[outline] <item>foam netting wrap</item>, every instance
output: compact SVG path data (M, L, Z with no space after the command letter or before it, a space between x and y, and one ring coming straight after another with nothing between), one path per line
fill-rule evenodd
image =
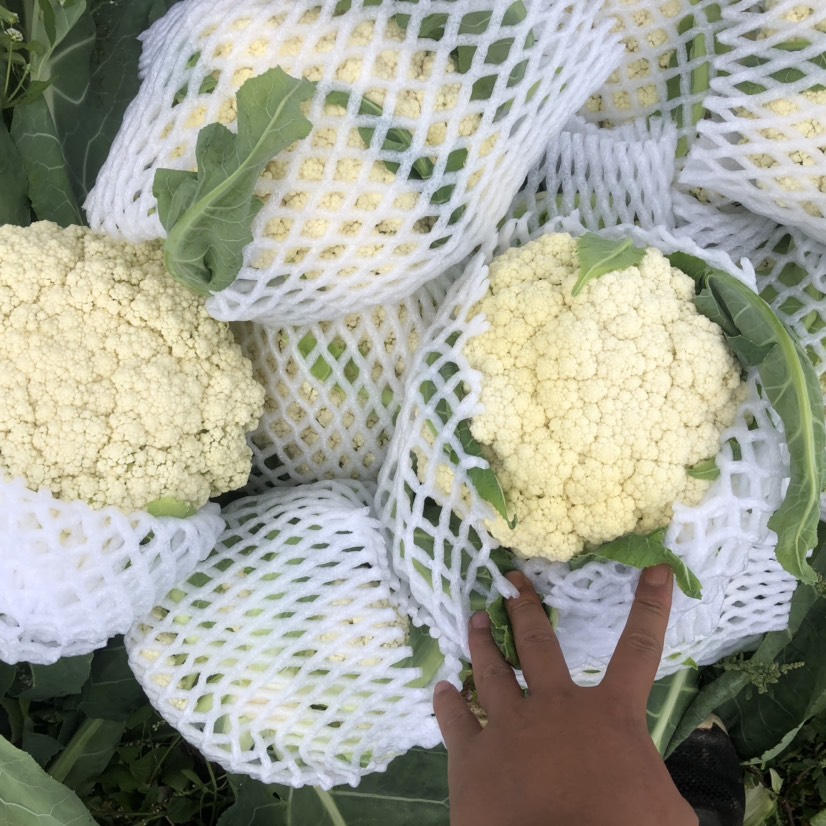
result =
M246 488L251 494L276 486L311 482L327 478L351 478L375 480L385 456L401 401L407 368L424 333L434 319L455 273L450 273L428 282L410 297L392 305L373 308L337 319L299 327L266 327L253 322L240 322L233 329L245 355L252 361L255 377L266 389L265 408L256 430L247 436L253 453L253 470Z
M676 164L677 130L673 122L655 118L647 121L635 121L613 129L599 128L574 116L559 136L551 140L540 162L529 171L525 184L509 210L509 217L524 217L530 230L535 231L544 223L557 217L576 213L583 226L595 231L603 227L621 224L637 224L644 227L674 226L674 210L672 195Z
M718 0L605 0L601 16L612 23L612 31L621 38L625 49L622 62L604 85L590 97L580 114L589 120L604 126L616 126L632 120L643 120L655 113L673 121L679 126L679 137L691 142L695 133L694 124L706 90L705 74L708 69L708 55L712 53L714 40L721 27Z
M432 682L443 676L458 682L459 661L448 656L429 686L409 687L422 671L402 664L413 653L406 643L407 625L376 565L386 551L382 532L368 505L373 492L357 482L337 480L292 488L282 488L233 502L223 513L228 525L214 554L125 637L131 667L155 708L195 747L228 770L268 782L328 787L346 782L355 785L364 773L384 770L391 760L414 746L432 747L441 741L432 709Z
M395 23L393 3L365 7L353 0L351 12L334 15L338 1L184 0L146 31L140 68L142 83L85 206L91 226L136 241L164 236L151 186L156 168L192 169L198 127L217 120L234 129L236 92L242 81L277 65L293 76L303 75L318 85L306 112L314 131L269 164L256 189L264 204L253 225L253 236L236 282L207 301L210 313L221 320L255 320L271 324L307 324L400 299L466 256L493 231L548 137L558 131L618 63L622 47L608 32L611 23L597 21L598 4L542 0L525 0L525 19L507 25L501 22L511 3L491 1L492 19L485 32L458 34L463 16L481 11L473 0L423 0L405 9L405 29ZM418 35L435 13L446 16L445 36L439 41ZM466 72L459 73L453 52L473 47L475 56ZM489 50L513 39L503 63L484 63ZM382 147L407 129L412 143L406 152ZM324 104L328 94L335 91L349 95L347 109ZM386 116L358 114L364 97L381 106ZM412 164L432 160L432 172L423 180ZM356 127L373 130L369 150ZM453 169L459 152L467 154L462 169ZM493 86L474 101L473 89Z
M467 654L466 626L471 592L513 594L489 558L497 544L484 527L493 510L478 498L467 473L483 461L467 454L456 431L458 423L477 414L482 376L469 365L462 351L466 342L487 328L487 322L470 310L488 289L484 251L477 256L449 295L411 370L407 395L379 482L375 508L388 529L392 549L387 566L408 605L420 605L420 617L437 629L451 649ZM665 541L701 579L703 601L692 600L676 590L659 676L675 671L688 657L701 664L711 663L753 641L756 635L786 627L795 578L782 570L775 557L776 536L766 524L780 503L788 475L788 457L781 425L751 376L747 396L732 426L721 435L722 448L716 460L721 473L699 505L690 508L677 503ZM591 562L572 572L567 564L535 559L519 563L547 602L560 610L558 635L574 679L586 684L598 681L613 651L633 597L638 571L621 565ZM738 268L721 252L703 253L691 242L664 231L646 231L632 227L618 227L605 232L613 237L632 236L638 244L697 255L754 287L754 270ZM424 423L441 420L436 408L452 412L436 438L431 437ZM563 229L579 235L583 228L572 218L550 224L544 231ZM427 404L418 390L424 381L436 388ZM440 369L448 362L460 367L446 382ZM740 446L741 458L736 460L726 440L734 438ZM515 237L520 243L530 239L523 222ZM427 502L434 500L441 509L435 518Z
M798 0L758 3L751 0L741 0L723 8L724 27L719 36L720 47L713 59L712 91L704 101L709 116L700 123L698 139L692 146L680 181L688 187L706 187L784 225L795 226L818 238L826 229L824 198L826 187L826 71L822 66L822 57L826 52L826 5L802 7Z
M20 480L0 480L0 660L9 663L24 661L48 665L61 657L81 655L103 646L110 637L126 632L136 619L149 611L156 601L209 554L224 526L217 505L209 504L187 519L154 517L144 512L125 513L114 507L94 509L79 501L69 502L55 499L48 490L32 491Z

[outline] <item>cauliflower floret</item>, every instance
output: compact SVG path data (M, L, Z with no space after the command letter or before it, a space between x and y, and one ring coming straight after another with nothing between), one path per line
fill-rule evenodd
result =
M609 273L588 284L578 297L571 294L578 275L577 240L566 234L551 234L501 255L490 264L490 293L474 309L489 319L490 329L470 341L464 350L471 366L482 373L481 412L472 419L471 430L503 486L509 511L519 520L512 530L500 516L488 526L495 538L525 556L538 556L560 561L629 532L648 532L670 521L675 500L696 505L708 486L688 476L686 469L719 452L720 432L732 422L745 391L738 363L726 345L721 329L694 308L694 281L674 268L658 250L648 249L640 266Z
M94 507L115 505L126 511L141 510L158 499L173 499L197 509L212 496L241 487L249 475L251 456L245 436L256 424L263 406L263 388L253 379L251 366L235 343L228 326L210 318L201 298L173 280L164 269L162 244L117 242L76 225L65 229L45 221L28 227L0 226L0 347L5 368L0 379L0 390L6 400L0 412L0 474L10 478L23 478L30 488L48 487L57 498L84 501Z

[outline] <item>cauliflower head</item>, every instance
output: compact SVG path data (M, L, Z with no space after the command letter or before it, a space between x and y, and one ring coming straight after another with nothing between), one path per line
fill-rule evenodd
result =
M29 488L48 487L57 498L83 501L94 507L113 505L132 513L160 500L172 500L197 509L212 496L244 486L252 459L245 433L255 427L263 407L263 388L257 383L228 326L209 317L201 299L167 275L160 243L135 244L116 241L79 226L64 228L45 221L26 227L0 226L0 348L5 366L0 377L0 390L5 401L0 410L0 475L24 479Z
M648 249L640 266L609 273L590 283L575 298L571 293L579 272L576 239L566 234L551 234L501 255L490 264L490 291L474 310L485 315L490 329L469 341L465 353L471 366L482 373L481 411L471 422L471 430L503 486L509 510L519 520L513 531L500 516L488 526L496 540L525 556L565 561L580 552L631 532L649 532L670 522L675 501L698 504L709 484L691 477L686 470L719 452L721 431L731 423L745 392L740 366L728 348L719 327L697 312L693 302L694 282L654 249Z
M200 128L216 121L234 130L237 117L236 93L245 81L276 65L288 74L321 85L332 83L333 95L316 109L311 101L303 105L304 114L315 125L308 137L281 153L267 165L255 194L264 202L248 266L265 274L284 265L308 281L332 274L344 278L358 273L366 261L377 259L373 274L379 276L393 271L430 233L441 211L429 194L398 180L395 169L365 150L365 137L346 110L352 90L364 113L382 115L407 130L425 115L430 121L419 157L423 163L434 163L447 144L460 146L478 130L482 116L462 103L464 79L451 58L441 62L435 52L420 50L403 59L406 32L391 19L380 27L374 19L360 20L344 38L340 19L322 20L320 8L310 8L294 20L294 11L281 11L285 3L273 5L271 14L237 14L232 21L212 24L197 33L199 50L193 54L194 71L202 80L191 80L178 91L162 132L155 166L195 169L195 147ZM92 225L112 229L94 190L86 205ZM118 233L135 241L154 236L140 226L121 226ZM497 143L493 137L481 145L478 155L485 158ZM468 188L473 189L483 173L481 168L470 177ZM368 50L377 40L385 45L373 56ZM437 81L436 95L427 87ZM352 189L360 193L353 204ZM392 107L387 96L394 89ZM365 86L366 72L372 85Z

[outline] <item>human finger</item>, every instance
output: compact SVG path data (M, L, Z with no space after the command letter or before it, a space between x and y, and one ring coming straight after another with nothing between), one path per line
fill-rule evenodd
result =
M446 681L442 681L435 686L433 702L435 715L447 749L451 750L481 731L481 725L461 694L456 688Z
M506 600L506 607L513 631L516 649L522 670L529 689L533 693L560 688L561 684L573 683L558 640L540 599L531 582L521 572L515 571L506 575L510 582L516 586L519 592L517 597Z
M489 716L493 717L501 710L522 699L522 691L515 677L514 671L501 654L493 638L490 628L490 618L486 611L479 611L472 615L469 627L469 644L474 681L480 703Z
M672 601L673 577L671 569L666 565L659 565L644 570L640 578L628 619L607 669L602 684L629 710L645 712L649 695L660 664Z

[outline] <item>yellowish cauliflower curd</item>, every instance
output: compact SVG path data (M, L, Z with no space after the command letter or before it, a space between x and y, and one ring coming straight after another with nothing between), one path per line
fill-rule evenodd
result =
M250 472L251 456L245 434L256 426L263 407L263 392L227 326L208 316L201 298L173 280L165 271L161 243L136 244L115 241L78 225L65 228L42 221L27 228L0 225L0 347L4 369L0 375L0 476L24 479L30 489L48 488L60 500L81 500L94 507L114 505L130 513L167 498L198 508L210 497L243 486Z
M266 389L264 409L259 425L249 438L264 453L273 452L291 463L298 474L307 475L337 457L340 473L325 473L326 478L371 476L371 469L377 470L378 456L366 449L365 431L374 432L379 447L386 447L393 431L383 423L375 408L398 404L394 390L406 372L409 358L419 346L419 331L407 328L409 308L404 303L391 307L377 307L360 314L351 314L334 322L319 322L319 330L326 338L319 346L312 326L277 328L246 322L233 325L233 329L245 355L251 360L255 377ZM360 377L358 368L349 356L348 344L335 330L344 331L363 359L369 359L377 345L376 334L383 334L383 351L374 356L369 381L375 386L383 386L379 402L373 398L364 385L368 377ZM337 383L332 367L339 360L344 366L344 375L351 383L343 387ZM290 344L299 341L299 352L307 342L316 344L304 358L293 357ZM403 342L398 341L396 331L401 326L407 334ZM369 328L362 320L367 313L373 318ZM360 465L354 462L354 454L360 458Z
M826 89L812 89L760 103L756 102L748 108L738 108L737 114L748 121L765 121L768 126L756 130L757 138L775 142L776 150L749 154L749 159L760 170L775 170L770 177L771 183L758 177L755 182L760 188L812 195L812 200L799 200L795 198L793 203L782 198L777 199L778 206L785 209L799 206L809 215L820 218L824 216L824 207L821 194L826 192L826 139ZM753 141L746 135L739 140L740 145L748 145Z
M577 240L566 234L551 234L495 258L490 267L490 291L475 309L489 320L491 329L471 340L464 351L472 367L482 373L481 413L474 417L470 428L504 488L509 511L519 521L512 531L500 516L489 527L494 537L523 556L561 561L630 532L646 533L669 523L676 500L691 505L700 501L708 484L689 477L687 469L719 452L721 431L732 422L745 392L739 364L726 345L721 329L695 310L693 279L673 267L658 250L648 249L640 267L630 267L592 280L576 298L571 293L579 272Z
M289 247L286 262L299 265L314 249L321 261L336 261L344 256L348 242L361 241L358 256L366 260L382 256L393 246L392 238L400 233L410 238L403 216L416 208L422 195L412 189L401 189L392 202L387 201L387 188L393 185L397 176L385 163L372 159L358 128L346 127L346 107L328 102L323 109L326 116L341 124L315 126L305 141L294 145L268 164L263 174L259 195L265 202L278 197L278 209L264 227L264 237L279 243L279 248L260 253L251 263L255 269L268 269L284 244ZM279 65L286 73L317 83L325 78L323 63L338 48L338 26L325 22L311 37L309 33L320 17L320 9L311 9L300 18L307 34L288 38L276 46L276 35L285 23L286 15L273 15L262 28L245 56L230 36L210 55L215 64L235 67L231 85L234 91L259 71L243 63L259 65L265 55L269 65ZM380 50L368 67L378 86L366 91L363 98L383 109L389 85L400 85L392 112L383 113L406 123L421 118L427 92L419 85L432 79L437 60L434 52L422 51L414 53L405 77L400 75L400 56L397 48ZM429 127L424 147L440 148L447 140L450 113L459 103L463 79L449 59L445 75L455 80L441 85L436 96L435 110L446 114ZM184 126L187 139L174 150L172 159L191 155L198 131L206 122L208 90L202 94L204 105L195 106ZM333 76L344 87L357 83L366 69L363 57L343 57ZM375 41L376 21L368 20L357 24L345 45L350 51L368 48ZM334 215L347 201L347 188L354 185L364 190L355 203L356 210L344 220ZM334 162L329 160L339 132L348 128L347 144L353 153ZM236 100L233 94L223 104L217 120L228 127L236 122ZM480 123L479 113L463 116L457 129L460 138L474 134ZM383 39L403 43L406 33L390 19L382 31ZM307 143L316 151L303 158L297 171L291 168L291 156ZM435 220L424 217L413 224L413 233L428 234ZM409 241L393 247L394 254L403 257L415 251L416 244ZM327 190L312 214L305 214L319 186ZM242 17L231 28L240 35L253 21ZM495 142L491 139L480 150L483 157L491 152ZM324 273L312 268L303 274L305 278L317 278ZM378 276L391 270L390 263L376 268ZM307 55L318 55L319 64L308 63ZM353 275L355 266L340 271L341 276ZM366 186L362 179L364 165L369 165ZM471 188L477 182L480 172L470 180ZM285 180L289 188L273 186ZM404 81L414 81L412 88Z
M617 125L628 120L652 114L665 103L658 87L665 83L659 76L667 69L674 53L674 44L678 37L677 26L682 17L689 12L685 0L663 0L653 3L636 0L606 0L602 15L614 21L612 32L621 36L625 51L625 58L601 89L590 96L586 103L584 113L590 121L601 115L599 122L605 126Z
M816 7L811 4L804 3L796 5L789 9L781 16L781 20L794 24L810 21L815 17L816 11ZM767 11L780 7L785 0L764 0L764 6ZM820 21L814 24L814 30L821 32L826 32L826 21Z

